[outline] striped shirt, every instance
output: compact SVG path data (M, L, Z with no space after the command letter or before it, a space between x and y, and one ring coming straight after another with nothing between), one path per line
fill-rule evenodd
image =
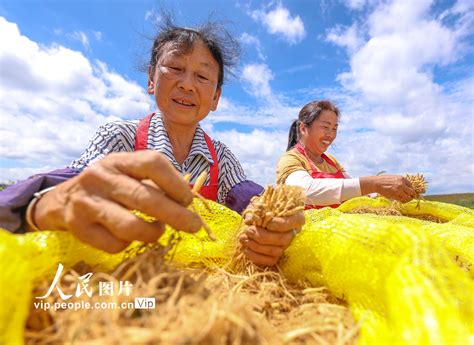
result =
M190 183L194 183L201 172L206 170L208 175L205 185L209 184L210 165L214 163L204 137L204 132L198 124L189 153L182 165L177 162L174 156L169 138L160 116L156 115L151 120L148 135L148 149L155 150L164 154L181 174L191 173ZM79 158L71 163L70 168L82 170L112 152L134 152L135 138L139 121L118 121L109 123L100 127L86 149ZM218 203L224 203L227 195L231 188L247 178L239 162L229 148L222 143L212 139L218 162L219 173L218 178Z

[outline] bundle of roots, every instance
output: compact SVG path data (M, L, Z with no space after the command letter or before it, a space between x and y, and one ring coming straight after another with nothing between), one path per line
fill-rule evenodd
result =
M242 224L241 229L237 236L238 237L244 232L246 227L253 225L259 227L265 227L272 218L277 217L288 217L304 210L305 200L305 196L302 188L297 186L279 185L275 187L270 185L266 187L263 193L259 196L253 197L249 205L243 213L243 217L246 221ZM242 273L250 275L259 272L274 270L274 268L259 268L247 259L242 250L242 246L237 246L234 258L231 262L228 268L231 272ZM237 244L239 239L236 239Z

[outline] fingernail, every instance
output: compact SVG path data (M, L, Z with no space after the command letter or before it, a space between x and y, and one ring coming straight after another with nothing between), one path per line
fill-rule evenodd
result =
M199 231L203 224L202 220L199 217L195 216L192 221L191 224L191 232L195 232Z
M256 235L256 231L252 229L247 229L249 230L245 230L247 231L245 232L247 236L252 237L254 237Z

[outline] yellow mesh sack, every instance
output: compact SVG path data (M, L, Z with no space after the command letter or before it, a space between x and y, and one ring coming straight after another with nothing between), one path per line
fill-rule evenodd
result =
M473 214L470 210L440 203L422 202L420 213L438 215L449 222L442 224L431 223L405 217L392 217L361 214L345 214L351 207L381 205L389 205L385 200L358 198L335 209L310 210L305 212L307 223L286 252L280 266L286 277L293 281L304 280L315 286L326 285L333 294L347 300L354 315L362 323L360 343L402 343L406 344L467 343L473 333L473 281L466 272L472 265ZM32 288L43 278L52 278L60 261L66 268L83 261L105 272L136 252L138 244L134 243L124 252L113 255L102 252L80 242L66 232L43 232L16 236L0 229L0 258L2 273L0 280L0 343L22 343L24 327L32 297ZM170 259L185 265L220 265L232 258L236 242L235 238L242 221L240 215L218 204L210 203L211 211L207 211L198 200L194 205L219 240L213 243L202 229L197 235L179 234L180 239L171 251ZM167 245L176 233L168 227L160 242ZM457 256L461 258L465 271L453 260ZM408 204L406 209L411 210L417 204Z
M124 260L136 254L141 243L135 242L122 252L117 254L109 254L81 242L69 233L60 231L46 231L15 235L0 228L0 344L21 344L28 312L32 299L32 289L40 281L44 279L52 280L60 262L68 269L78 263L83 262L94 267L97 271L106 272L112 269ZM214 242L210 241L203 228L195 235L179 232L180 239L171 252L171 259L181 263L190 265L194 263L209 264L222 263L225 257L230 257L233 248L235 235L240 225L241 219L240 215L217 203L209 203L211 211L207 211L200 200L195 200L194 207L212 229L218 240ZM177 232L167 226L165 233L159 241L166 246Z
M313 285L326 285L333 294L348 301L354 316L362 322L360 342L369 344L380 343L432 344L443 343L467 343L474 329L470 329L474 315L472 308L474 304L474 283L461 268L457 266L437 239L422 231L417 225L399 224L372 216L345 214L336 215L337 210L331 210L332 215L316 223L308 222L287 251L285 259L282 263L282 269L289 279L305 279ZM307 218L315 218L321 211L314 210L306 213ZM319 275L307 271L319 266L321 270Z

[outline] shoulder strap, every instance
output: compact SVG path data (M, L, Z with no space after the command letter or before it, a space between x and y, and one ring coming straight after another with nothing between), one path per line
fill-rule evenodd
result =
M206 143L211 154L211 156L214 162L215 163L210 166L210 185L217 185L218 183L218 164L217 155L215 151L214 146L210 137L204 132L203 131L206 142Z
M150 123L152 118L155 114L156 113L151 113L140 121L137 129L135 141L135 151L141 150L145 150L147 149L148 141L148 135Z
M327 155L323 153L322 155L321 153L321 156L327 163L335 168L339 171L340 170L334 161L331 160Z
M305 150L303 146L299 143L295 145L295 148L297 151L298 152L304 156L308 164L309 164L312 171L312 172L316 172L319 171L314 164L309 158L307 155Z

